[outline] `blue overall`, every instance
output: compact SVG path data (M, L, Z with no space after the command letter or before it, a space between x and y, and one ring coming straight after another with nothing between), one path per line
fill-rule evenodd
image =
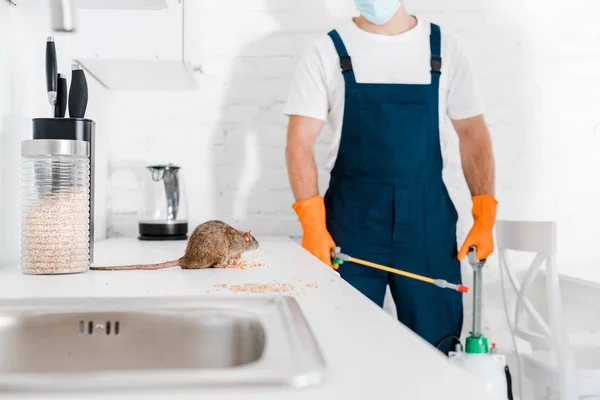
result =
M456 226L458 215L442 178L443 164L440 145L438 102L441 70L441 35L438 25L432 25L430 38L431 56L431 84L377 84L356 82L351 59L338 33L334 31L329 33L340 58L340 64L345 81L345 105L340 146L325 199L328 229L337 245L346 253L354 257L433 278L445 279L453 283L461 283L460 263L457 259ZM463 322L462 294L426 283L345 261L339 268L341 277L382 308L387 285L389 285L397 310L399 320L431 344L448 335L460 335ZM439 349L445 354L451 349L453 342L449 340Z

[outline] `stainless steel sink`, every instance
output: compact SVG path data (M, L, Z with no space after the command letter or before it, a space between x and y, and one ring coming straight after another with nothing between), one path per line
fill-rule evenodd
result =
M286 296L244 297L233 296L202 298L128 298L112 299L92 298L12 300L0 302L0 390L35 390L171 386L246 386L250 385L303 387L321 382L324 376L325 362L301 310L294 299Z
M265 345L265 333L258 317L250 313L227 310L202 310L192 313L164 312L99 312L38 315L25 315L14 318L12 322L0 329L0 338L9 345L2 351L0 358L0 373L38 373L129 370L203 368L227 368L254 362L262 356Z

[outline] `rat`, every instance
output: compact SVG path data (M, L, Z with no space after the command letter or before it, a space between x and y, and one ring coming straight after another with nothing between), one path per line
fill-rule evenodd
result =
M259 244L250 231L246 232L240 231L221 221L213 220L198 225L188 240L184 256L176 260L155 264L150 264L104 267L90 267L91 270L155 270L179 266L183 269L204 269L214 267L220 268L225 267L233 260L235 266L240 256L247 251L258 249Z

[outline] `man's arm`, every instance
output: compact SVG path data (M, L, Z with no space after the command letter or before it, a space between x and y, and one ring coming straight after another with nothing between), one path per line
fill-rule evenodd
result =
M485 118L481 115L471 118L452 121L459 138L461 159L463 169L466 180L472 196L485 195L495 196L495 166L490 133L485 122Z
M471 193L473 202L472 210L474 223L458 254L458 259L461 260L466 257L471 246L475 246L477 250L476 257L481 260L488 257L494 251L493 234L493 227L495 222L497 202L495 198L495 167L490 134L485 122L484 117L480 116L459 120L453 120L453 124L459 136L461 160L465 177Z
M332 265L331 258L331 252L335 247L335 243L327 230L325 205L323 196L319 195L318 186L318 171L314 155L314 145L324 125L323 120L302 116L292 115L289 122L286 155L289 178L296 201L292 207L297 214L303 229L302 246L330 267L337 269L337 265Z
M314 155L314 145L324 126L324 121L308 117L292 115L289 121L287 139L286 156L289 179L295 199L298 202L311 198L319 194L318 187L318 171Z

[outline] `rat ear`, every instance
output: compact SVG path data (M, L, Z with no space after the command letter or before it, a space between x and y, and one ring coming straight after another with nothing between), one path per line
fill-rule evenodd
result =
M251 241L252 236L251 232L248 232L244 234L245 240L247 241Z

